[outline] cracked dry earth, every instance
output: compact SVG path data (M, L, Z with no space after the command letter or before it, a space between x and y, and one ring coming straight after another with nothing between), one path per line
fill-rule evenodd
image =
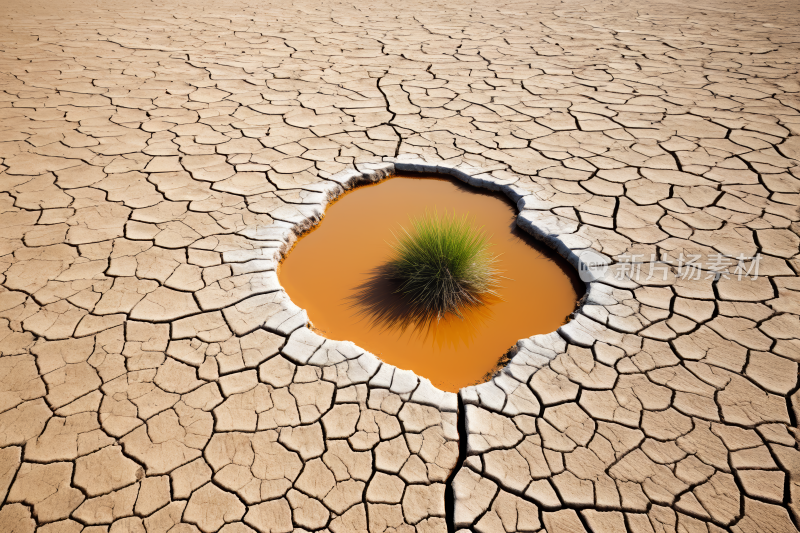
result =
M392 532L790 532L800 524L800 453L796 438L800 313L798 200L800 196L800 16L795 2L660 1L379 3L375 2L103 2L100 6L6 0L0 8L0 473L0 531L17 533L354 532ZM559 332L522 340L511 363L488 384L463 389L457 398L344 342L325 341L306 327L306 314L291 303L276 281L275 264L301 230L318 219L326 203L356 181L381 177L390 158L460 168L470 183L506 191L521 209L520 223L564 252L591 247L619 266L632 254L664 254L672 267L666 280L607 276L592 283L584 305ZM680 254L762 254L758 280L681 279L675 263Z

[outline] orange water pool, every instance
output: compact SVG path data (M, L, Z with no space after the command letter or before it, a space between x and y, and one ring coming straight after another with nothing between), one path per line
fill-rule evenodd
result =
M455 392L462 387L481 382L497 367L498 361L518 339L553 331L563 324L584 291L573 268L562 258L515 226L516 210L504 196L484 192L449 179L430 176L419 177L399 176L350 191L328 207L323 221L299 240L280 265L278 272L279 279L294 303L306 309L315 330L327 338L351 341L397 367L412 370L443 390ZM467 215L491 237L492 253L500 255L496 267L503 275L497 297L488 298L484 305L467 311L463 320L453 316L423 326L403 324L403 301L377 273L391 255L391 244L401 227L410 227L408 219L424 214L426 210Z

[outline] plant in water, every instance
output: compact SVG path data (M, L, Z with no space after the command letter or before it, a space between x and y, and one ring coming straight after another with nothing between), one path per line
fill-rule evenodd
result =
M463 318L461 311L468 307L480 304L483 297L496 294L498 272L494 268L497 258L489 252L490 244L482 229L474 226L466 216L443 215L433 212L411 220L410 230L404 228L393 247L394 255L387 265L387 275L398 284L396 292L401 294L408 302L412 314L419 318L440 319L449 312Z

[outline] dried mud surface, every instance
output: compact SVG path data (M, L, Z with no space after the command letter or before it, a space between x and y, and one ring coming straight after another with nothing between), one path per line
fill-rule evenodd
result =
M800 16L795 2L662 1L530 2L140 2L65 3L5 0L0 12L0 530L20 533L354 532L706 532L791 532L800 524L800 457L796 437L800 348L800 81ZM459 400L346 344L322 340L304 327L306 317L282 292L273 269L293 230L317 219L353 167L374 174L377 163L399 156L486 173L475 183L507 188L527 221L574 250L590 247L616 262L659 254L672 264L666 280L598 279L577 317L558 333L526 340L509 366L490 383L461 391ZM757 281L682 279L674 268L681 254L762 255Z

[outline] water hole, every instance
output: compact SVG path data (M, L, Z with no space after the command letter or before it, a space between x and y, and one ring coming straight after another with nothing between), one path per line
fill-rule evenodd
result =
M583 286L572 267L556 253L515 226L516 209L503 195L479 190L451 179L434 176L394 176L378 183L355 188L329 206L321 223L301 237L279 266L278 277L292 301L306 310L315 330L327 338L350 341L398 368L409 369L427 378L440 389L456 393L462 387L485 381L497 367L503 356L519 339L556 330L573 310L583 291ZM381 268L392 255L391 243L402 227L410 228L409 219L425 214L426 210L466 215L490 237L493 253L500 256L496 266L503 276L496 297L487 298L484 305L465 311L463 319L449 315L440 321L423 324L408 324L403 299L381 273Z

